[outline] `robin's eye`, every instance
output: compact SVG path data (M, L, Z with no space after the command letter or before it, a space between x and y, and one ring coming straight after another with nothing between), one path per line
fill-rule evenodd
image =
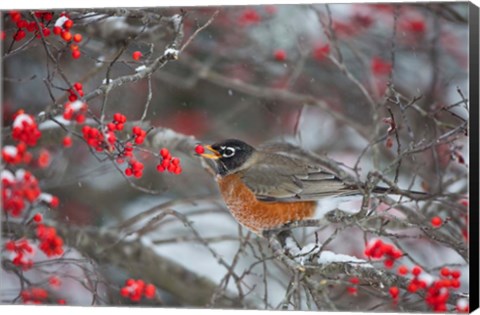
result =
M228 147L224 149L222 156L226 158L232 157L235 153L235 149L231 147Z

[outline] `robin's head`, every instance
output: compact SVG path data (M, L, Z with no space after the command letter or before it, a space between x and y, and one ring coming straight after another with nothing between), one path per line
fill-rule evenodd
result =
M214 160L216 162L218 174L222 176L234 173L241 170L246 166L247 162L252 156L255 151L255 148L239 140L233 139L229 139L210 145L204 146L207 150L213 152L211 153L207 152L200 154L202 157Z

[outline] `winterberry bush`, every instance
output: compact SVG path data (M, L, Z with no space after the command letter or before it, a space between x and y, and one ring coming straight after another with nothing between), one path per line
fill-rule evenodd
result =
M4 12L1 33L3 72L1 259L2 303L93 305L142 305L304 310L468 312L469 308L468 84L468 4L430 4L274 5L239 7L41 10ZM359 198L343 202L320 201L315 219L288 224L289 237L283 239L275 232L255 236L232 219L218 192L210 165L197 156L205 152L204 145L224 138L238 138L255 145L273 139L295 141L344 177L365 187ZM375 194L370 189L379 184L393 193Z

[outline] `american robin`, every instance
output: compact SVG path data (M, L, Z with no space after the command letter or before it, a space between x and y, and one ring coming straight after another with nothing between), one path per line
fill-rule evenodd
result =
M223 198L227 206L236 220L245 227L258 234L294 221L302 220L313 217L319 199L326 197L335 197L358 194L362 193L358 185L345 183L335 172L323 165L319 165L312 155L294 145L286 143L275 143L263 145L257 149L242 141L234 139L229 139L214 144L204 146L209 152L204 152L199 155L205 158L214 160L217 174L216 179ZM376 187L371 191L381 193L386 192L388 188Z

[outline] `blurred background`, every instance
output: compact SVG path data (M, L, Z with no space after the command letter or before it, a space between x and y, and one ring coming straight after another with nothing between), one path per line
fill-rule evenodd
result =
M155 301L141 301L141 305L291 309L421 311L429 309L418 296L396 305L367 285L354 295L348 293L349 276L331 275L324 298L330 303L309 300L307 290L293 290L290 284L298 275L274 258L267 242L237 225L220 198L214 178L204 169L194 151L195 143L210 143L227 138L238 138L256 146L269 140L286 140L345 164L346 169L359 165L357 172L363 178L374 168L392 180L398 171L398 186L448 196L448 202L412 203L405 205L420 213L424 221L414 222L401 210L375 205L377 212L384 212L410 224L388 227L404 236L393 239L408 255L403 262L410 267L418 263L433 277L441 266L454 266L462 271L460 291L468 293L468 265L455 248L422 235L420 226L428 226L432 216L451 218L443 233L462 244L466 242L467 209L458 202L467 198L468 152L467 122L468 118L468 4L460 3L386 4L333 4L117 9L83 9L52 11L53 19L44 25L51 30L63 11L74 21L72 33L82 34L79 59L71 57L71 44L52 34L40 39L29 33L22 41L13 39L19 30L9 12L3 12L2 41L3 84L2 113L4 145L12 142L8 129L20 108L37 117L42 135L39 146L31 150L35 159L48 149L48 167L32 163L28 167L39 180L42 190L59 197L60 205L56 210L43 209L44 216L69 230L95 238L99 232L108 231L138 246L138 255L126 253L124 258L99 256L97 252L108 251L109 239L99 237L97 245L80 246L78 242L67 242L68 252L54 265L35 268L25 273L41 284L45 274L55 273L64 280L62 290L55 293L72 305L105 305L134 304L116 293L127 277L141 278L156 285L159 292ZM169 61L147 78L124 84L110 91L105 109L106 118L120 111L131 121L141 120L151 90L151 101L143 124L155 127L144 147L135 154L146 165L142 179L126 179L113 163L95 157L83 140L75 138L71 148L61 147L66 131L45 118L42 112L59 114L68 95L64 77L70 82L81 82L86 96L105 83L106 76L114 79L135 73L142 64L148 66L168 48L180 50L178 60ZM364 259L365 240L375 238L376 225L367 228L356 226L341 229L325 249ZM183 171L178 175L156 172L158 150L164 146L181 159ZM19 281L15 273L4 272L2 303L15 303ZM313 242L316 230L322 243L339 227L333 225L300 232L303 243ZM88 119L100 116L104 97L90 96ZM360 200L337 206L348 212L358 212ZM391 166L401 151L426 147L402 156L398 170ZM171 46L179 36L175 24L180 20L183 34L179 45ZM332 209L330 205L321 204L318 216ZM143 53L139 61L131 58L134 51ZM25 19L33 21L29 11L20 12ZM47 55L45 45L54 52L54 61ZM394 116L395 133L388 131ZM138 190L131 183L151 191ZM153 250L145 255L143 247ZM186 216L181 219L170 211ZM77 127L66 125L68 131Z

